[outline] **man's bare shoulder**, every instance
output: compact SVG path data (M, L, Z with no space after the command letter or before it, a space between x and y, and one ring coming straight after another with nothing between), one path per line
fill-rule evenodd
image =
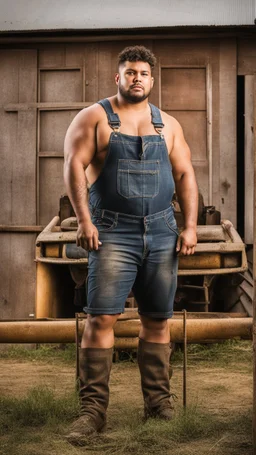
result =
M172 116L163 111L159 111L161 112L162 119L166 130L167 128L168 132L172 132L175 136L176 135L182 134L182 128L179 122Z
M72 123L73 123L77 126L93 126L95 127L104 117L104 109L98 103L94 103L94 104L90 106L83 109L77 114Z

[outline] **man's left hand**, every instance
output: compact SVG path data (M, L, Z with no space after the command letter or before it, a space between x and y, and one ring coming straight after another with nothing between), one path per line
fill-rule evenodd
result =
M179 255L193 255L195 251L195 247L197 243L197 241L196 228L187 228L183 230L179 236L177 241L176 250Z

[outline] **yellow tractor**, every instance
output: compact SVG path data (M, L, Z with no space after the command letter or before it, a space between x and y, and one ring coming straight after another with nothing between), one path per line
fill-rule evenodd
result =
M252 316L252 311L250 297L252 293L252 276L248 268L245 245L230 221L220 219L220 213L212 206L204 206L203 199L199 194L199 207L197 233L198 237L198 244L194 255L179 258L178 285L176 294L174 310L178 311L185 309L190 312L201 314L222 313L226 311L235 311L239 317ZM59 216L54 217L36 239L37 280L36 311L36 318L73 318L76 312L81 312L86 298L86 284L88 255L86 251L76 245L76 238L77 222L71 205L67 196L62 196L60 200L60 209ZM178 202L175 198L172 202L175 211L178 227L182 230L182 216ZM136 310L136 304L131 292L125 307ZM228 297L233 293L237 297L236 306L232 309Z

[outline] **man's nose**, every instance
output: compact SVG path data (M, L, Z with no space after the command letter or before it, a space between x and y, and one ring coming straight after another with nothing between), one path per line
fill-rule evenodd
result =
M139 73L134 76L134 81L141 81L141 77Z

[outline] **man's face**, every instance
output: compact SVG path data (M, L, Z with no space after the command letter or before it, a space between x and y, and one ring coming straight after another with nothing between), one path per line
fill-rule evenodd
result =
M120 65L119 69L119 73L116 74L115 79L119 92L125 100L131 103L138 103L146 99L149 95L153 86L153 78L151 74L151 69L149 64L145 62L137 61L139 62L131 62L127 61Z

